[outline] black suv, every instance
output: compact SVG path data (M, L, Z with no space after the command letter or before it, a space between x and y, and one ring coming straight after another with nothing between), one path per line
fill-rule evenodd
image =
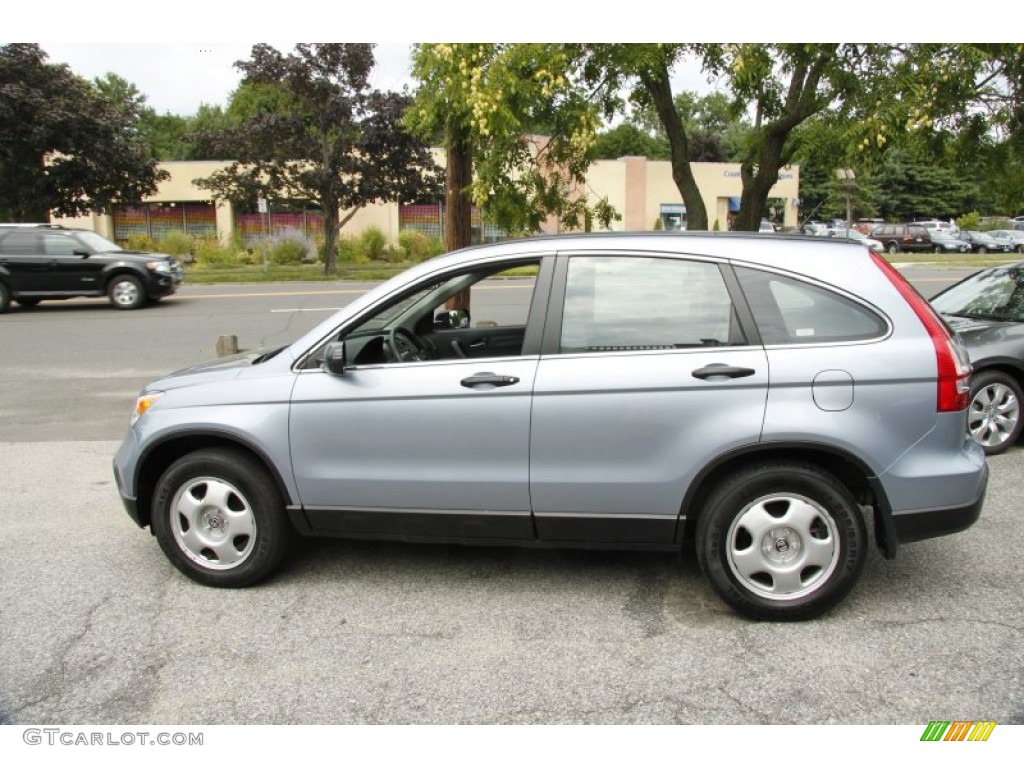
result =
M127 251L93 231L63 228L57 225L0 225L0 313L6 312L12 299L23 306L34 306L42 300L108 296L112 304L119 309L134 309L173 293L183 280L181 265L170 255Z
M935 247L931 239L928 229L921 225L905 224L883 224L875 227L871 232L870 237L881 242L888 253L895 253L901 251L933 251Z

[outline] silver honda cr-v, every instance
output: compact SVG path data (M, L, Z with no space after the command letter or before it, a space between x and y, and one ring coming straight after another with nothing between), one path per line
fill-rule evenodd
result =
M983 450L965 437L970 368L963 350L931 308L892 267L862 245L810 238L654 233L540 238L467 249L425 262L364 295L288 347L201 365L154 382L142 392L114 467L122 498L134 522L151 528L166 555L185 575L208 585L234 587L254 584L277 568L296 534L419 541L671 550L694 547L701 567L723 599L742 615L773 619L812 618L844 598L860 575L868 545L866 516L886 557L895 557L899 544L964 530L979 516L988 478Z

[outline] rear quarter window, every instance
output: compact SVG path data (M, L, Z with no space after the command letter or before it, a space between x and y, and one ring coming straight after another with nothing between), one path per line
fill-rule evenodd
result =
M888 330L888 323L872 310L830 290L778 274L741 267L736 272L765 345L813 344L870 340L884 336Z

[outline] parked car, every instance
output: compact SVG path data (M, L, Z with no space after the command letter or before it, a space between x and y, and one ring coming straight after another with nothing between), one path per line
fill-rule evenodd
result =
M935 253L948 253L952 252L963 253L968 253L972 250L970 244L947 232L942 230L932 230L929 234L934 247L933 249Z
M768 220L762 219L759 225L759 233L773 233L777 231L775 225Z
M814 233L818 236L849 240L858 242L877 252L883 251L883 244L879 241L863 234L859 231L855 229L826 229Z
M888 253L934 251L934 245L927 229L919 224L882 224L873 229L870 236L881 243Z
M953 222L932 219L912 222L912 223L925 227L931 234L937 231L946 233L955 236L959 231L959 227Z
M135 309L174 293L183 280L182 268L176 259L165 254L128 251L94 232L45 224L28 225L0 225L0 313L6 312L12 299L23 307L34 307L39 301L94 296L108 296L111 303L119 309Z
M200 365L153 382L141 392L113 469L130 518L151 530L170 561L189 578L212 586L243 587L264 579L281 563L294 533L407 541L681 551L691 541L701 568L724 601L745 616L799 620L818 615L841 600L857 582L869 543L863 512L870 509L875 539L889 558L905 543L962 530L978 519L987 481L984 451L965 437L970 368L965 352L931 307L885 260L861 245L815 238L771 238L739 233L632 233L535 238L467 249L429 260L365 294L289 346ZM500 310L480 313L477 292L489 290L488 277L531 274L504 289Z
M1003 246L1009 246L1009 250L1024 253L1024 231L1014 230L995 230L987 232L998 243Z
M969 230L960 230L957 236L961 241L969 245L972 251L976 253L1004 253L1012 251L1012 247L1008 244L1001 243L985 232Z
M1024 384L1024 262L981 270L943 291L932 299L932 304L959 334L968 350L974 370L968 414L968 433L991 455L1001 453L1018 441L1022 431L1021 407Z

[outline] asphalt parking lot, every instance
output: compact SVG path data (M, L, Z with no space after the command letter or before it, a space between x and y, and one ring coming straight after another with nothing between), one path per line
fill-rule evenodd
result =
M797 624L754 623L735 616L717 599L694 563L671 555L424 546L321 540L304 542L279 575L259 587L238 591L206 589L177 574L149 535L132 524L118 501L110 467L135 391L159 373L205 358L217 333L237 333L243 347L285 342L363 289L334 284L330 290L194 288L154 309L125 314L88 301L12 313L0 319L4 347L0 373L0 463L5 477L0 502L0 724L424 723L779 724L927 723L937 719L1024 723L1024 594L1019 554L1024 548L1019 499L1024 447L992 460L989 496L979 523L962 534L905 546L893 562L872 551L859 585L845 602L820 620Z

